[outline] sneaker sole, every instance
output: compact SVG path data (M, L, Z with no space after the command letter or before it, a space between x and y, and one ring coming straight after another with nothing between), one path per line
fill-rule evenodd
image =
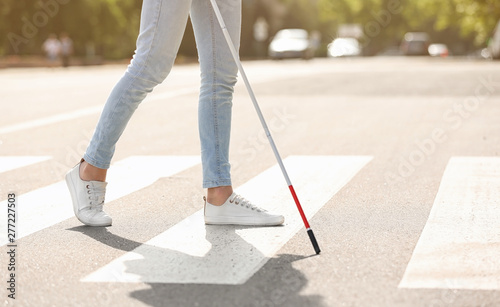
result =
M72 173L68 172L65 177L65 180L71 195L72 200L72 204L75 216L80 222L86 225L91 226L103 227L104 226L110 226L113 224L109 223L101 223L103 224L95 223L91 223L83 221L79 218L78 214L77 200L76 195L76 191L74 187L75 185L72 178L71 179L71 174Z
M262 221L256 221L252 218L238 217L237 219L234 217L205 217L205 224L210 225L232 225L255 226L278 226L284 224L284 217L278 217Z

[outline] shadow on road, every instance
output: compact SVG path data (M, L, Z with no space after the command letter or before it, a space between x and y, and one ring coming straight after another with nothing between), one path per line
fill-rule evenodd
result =
M113 248L129 252L133 251L141 255L143 259L125 260L126 273L136 276L151 288L132 291L129 296L149 306L280 306L324 306L321 296L313 296L301 295L300 291L304 289L308 281L305 275L293 267L293 262L307 259L312 256L306 256L282 254L271 259L245 282L239 285L228 285L218 284L149 282L153 276L162 280L168 280L171 275L180 276L194 270L200 270L209 273L215 262L222 261L226 262L222 269L222 275L235 273L239 268L238 264L240 260L238 254L240 250L252 249L254 253L260 253L256 248L245 241L235 232L242 227L228 226L206 226L206 239L211 245L210 249L202 258L177 251L144 244L115 235L103 227L93 227L79 226L68 230L77 231ZM218 258L221 252L227 249L228 244L234 254L222 259ZM213 272L220 276L221 272Z

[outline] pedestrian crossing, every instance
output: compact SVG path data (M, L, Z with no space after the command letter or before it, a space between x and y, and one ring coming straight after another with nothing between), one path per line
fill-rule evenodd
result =
M94 106L59 114L18 123L0 127L0 135L22 131L30 129L37 128L66 121L72 120L91 115L98 115L102 110L102 105ZM156 93L152 94L145 99L146 102L155 101L160 101L188 94L193 94L197 92L197 88L188 87L190 88L183 88L158 94Z
M404 288L427 288L500 290L500 225L499 221L500 213L500 157L453 157L449 162L443 176L440 187L426 225L417 244L399 287Z
M202 210L196 212L133 250L122 255L82 278L83 282L227 284L231 285L243 284L285 245L303 226L278 166L274 165L236 189L239 194L251 196L251 200L268 210L277 211L285 215L285 225L281 227L259 227L209 226L204 224ZM427 222L400 282L399 288L438 288L500 290L500 222L500 157L452 157L448 163ZM289 156L284 161L307 216L311 219L337 192L349 183L374 157L368 156ZM160 178L172 176L200 164L200 156L132 156L115 163L108 174L108 186L106 201L110 202L150 186ZM70 196L63 180L18 196L18 226L17 239L25 237L73 217ZM24 157L0 157L0 173L52 160L50 156L28 156ZM6 233L0 233L1 246L7 244ZM0 219L0 228L6 229L6 219ZM317 233L319 244L327 245ZM6 208L6 201L2 201L2 207Z
M106 196L106 201L110 202L146 187L163 177L168 177L200 163L200 156L132 156L114 164L108 175L108 184ZM18 218L16 238L19 239L56 224L73 216L73 210L71 205L71 197L67 189L65 181L63 180L58 182L18 196L17 214ZM7 234L2 231L0 239L1 246L7 244ZM6 219L0 219L0 229L7 229ZM6 199L0 204L4 209L7 205Z
M6 172L12 170L45 161L46 161L52 158L49 156L4 156L0 158L0 173Z
M203 210L198 211L175 226L121 257L83 279L90 282L133 282L219 284L243 284L272 256L303 227L302 222L285 183L279 167L277 165L260 174L235 190L242 195L250 195L252 201L269 210L281 213L285 216L285 225L281 227L235 227L205 226L203 220ZM373 158L364 156L291 156L283 161L290 170L290 176L295 179L294 184L301 198L306 215L311 217L338 191Z

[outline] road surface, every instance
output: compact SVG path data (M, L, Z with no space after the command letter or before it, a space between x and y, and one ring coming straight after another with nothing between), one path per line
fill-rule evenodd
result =
M84 227L73 215L63 176L84 153L109 91L123 73L125 66L112 66L59 69L9 69L0 71L0 101L2 120L0 127L0 190L4 211L0 222L2 246L0 270L3 282L0 301L6 306L500 306L500 74L500 63L455 59L378 57L368 58L244 62L247 72L274 138L323 252L316 257L241 80L237 85L234 99L231 156L234 188L263 207L280 211L286 216L285 226L261 228L204 226L201 218L202 200L200 153L197 126L197 102L199 78L198 65L176 66L167 80L150 94L134 115L118 144L109 177L106 210L113 218L113 227ZM15 206L15 223L9 221L7 206Z

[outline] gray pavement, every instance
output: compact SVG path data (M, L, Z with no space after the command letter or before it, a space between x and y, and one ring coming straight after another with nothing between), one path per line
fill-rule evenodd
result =
M380 57L368 58L244 62L247 73L282 157L332 157L324 168L311 162L311 168L302 162L290 169L297 191L323 252L316 257L303 227L296 233L292 221L280 229L246 229L228 226L216 229L184 222L202 209L201 164L180 167L179 157L200 155L197 127L198 65L175 66L170 77L147 98L133 117L119 143L113 161L126 161L109 170L116 175L115 196L109 196L106 210L113 218L113 226L105 228L84 227L72 215L67 192L60 183L66 171L78 162L90 138L106 97L126 66L112 66L59 69L0 69L0 102L2 117L0 128L0 192L6 206L9 192L16 192L19 211L16 223L19 228L15 262L15 300L9 298L9 247L3 244L0 270L4 281L0 301L6 306L500 306L500 260L487 254L500 252L500 224L498 191L500 138L500 62L472 61L457 59ZM254 192L246 197L259 199L260 188L251 178L267 178L266 186L276 191L279 206L295 206L292 199L280 198L285 181L265 174L276 162L241 80L235 91L231 148L234 186ZM456 157L478 158L467 165L473 175L463 180L472 183L461 190L465 195L456 201L464 210L449 209L449 217L464 213L452 221L445 213L432 229L433 208L453 208L445 196L443 177L451 172ZM223 276L213 282L176 282L185 271L198 276L205 268L191 266L191 261L213 268L231 269L231 261L250 271L239 284ZM181 168L171 174L139 171L141 164L126 159L138 156L155 156ZM441 258L452 268L437 270L429 281L411 256L418 250L426 250L428 265ZM193 235L178 243L161 241L180 225L193 225ZM474 232L452 233L446 229L458 220ZM424 228L442 240L437 251L423 233ZM126 185L133 178L148 178L152 180L136 187ZM357 165L345 157L367 157L367 161ZM323 197L316 209L308 202L317 195ZM461 243L481 252L469 255ZM89 277L104 270L107 275L89 281ZM452 255L465 255L456 262L445 260ZM177 261L174 269L162 260ZM492 172L482 172L481 165L487 165ZM201 239L196 238L197 231L204 232ZM36 226L41 219L48 225ZM6 226L6 211L1 225Z

